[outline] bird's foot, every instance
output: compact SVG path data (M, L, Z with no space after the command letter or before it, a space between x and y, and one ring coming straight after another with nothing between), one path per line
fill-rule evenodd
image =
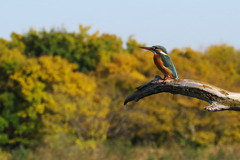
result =
M166 79L165 77L162 83L166 83L166 81L170 79L170 77L166 77Z

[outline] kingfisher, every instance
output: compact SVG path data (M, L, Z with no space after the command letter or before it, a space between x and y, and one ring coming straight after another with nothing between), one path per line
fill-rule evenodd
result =
M155 55L153 56L154 62L157 67L164 75L163 82L164 82L169 79L179 79L177 75L177 73L174 65L170 57L169 56L165 47L158 45L154 45L156 46L148 47L139 47L141 48L150 51Z

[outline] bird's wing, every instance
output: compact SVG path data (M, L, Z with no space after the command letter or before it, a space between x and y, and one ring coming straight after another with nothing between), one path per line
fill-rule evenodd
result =
M170 57L169 56L161 55L160 55L164 64L164 66L171 70L172 71L172 75L178 79L177 72L173 63Z

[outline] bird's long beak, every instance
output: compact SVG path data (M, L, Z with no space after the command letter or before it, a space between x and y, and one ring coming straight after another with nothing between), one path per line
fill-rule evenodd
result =
M153 48L151 47L138 47L146 50L153 50Z

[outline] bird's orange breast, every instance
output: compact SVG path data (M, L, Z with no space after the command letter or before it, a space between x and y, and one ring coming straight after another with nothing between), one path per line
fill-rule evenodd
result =
M171 70L164 66L164 64L162 60L159 55L154 55L154 62L157 67L164 75L165 76L171 76L172 78L172 74Z

